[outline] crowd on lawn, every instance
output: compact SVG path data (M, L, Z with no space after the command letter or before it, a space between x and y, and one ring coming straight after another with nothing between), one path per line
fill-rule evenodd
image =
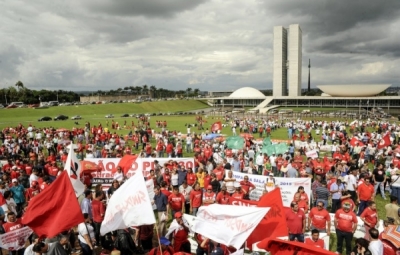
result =
M203 139L212 132L207 129L196 132L191 129L197 125L186 124L185 132L168 130L167 122L156 122L156 130L151 128L150 120L143 116L135 127L133 122L129 135L124 136L119 134L118 126L91 125L88 121L82 128L64 129L26 127L21 124L3 129L0 135L1 145L0 149L1 169L0 194L4 197L0 212L4 233L22 227L19 219L30 200L51 184L64 169L68 154L66 147L71 143L78 145L75 151L78 158L118 158L131 154L139 154L143 157L157 158L168 157L171 161L161 166L155 159L155 167L146 178L153 179L155 187L154 203L157 208L159 222L158 231L163 237L166 233L166 222L175 217L182 227L173 232L169 240L164 238L160 241L164 255L168 253L171 239L175 251L190 252L189 230L182 221L182 213L196 214L200 207L215 203L229 204L230 199L249 199L249 195L255 187L247 178L240 182L233 178L233 172L244 172L250 174L267 175L264 194L276 188L274 177L312 178L312 192L309 198L302 187L294 197L286 216L288 224L289 239L324 247L318 234L323 233L330 234L330 212L334 214L334 225L337 237L337 252L342 254L345 241L347 254L353 251L357 254L382 254L383 248L377 229L379 221L375 200L378 194L389 203L385 206L386 215L378 215L399 225L400 177L400 143L397 136L400 126L387 122L371 121L367 122L283 120L224 117L224 121L234 135L248 133L243 149L228 149L223 138ZM138 244L146 251L152 250L159 254L158 248L153 247L154 226L141 226L137 228L135 242L130 239L129 231L121 230L108 237L100 237L100 227L106 207L105 201L126 179L122 170L118 168L111 186L105 194L101 185L91 187L92 177L90 173L81 177L87 189L79 199L85 220L77 229L79 242L84 254L90 254L96 245L103 246L119 243L120 250L126 254L139 251ZM262 152L262 144L255 138L274 137L274 131L283 128L287 130L289 147L285 153L268 155ZM211 251L227 253L229 249L197 234L197 254L205 254ZM173 160L188 153L194 153L194 169L185 169ZM365 237L357 239L355 247L351 243L358 221L356 216L365 223ZM65 247L68 242L73 244L75 236L68 232L69 239L61 238L57 245ZM46 249L31 238L33 244L24 253ZM304 156L309 150L316 150L320 156L314 159ZM304 239L304 232L312 230L312 238ZM329 145L330 151L319 151L325 145ZM300 147L295 147L296 141L304 141ZM10 251L19 255L25 251ZM388 138L391 143L381 146ZM50 246L56 249L53 242ZM91 188L95 190L92 195Z

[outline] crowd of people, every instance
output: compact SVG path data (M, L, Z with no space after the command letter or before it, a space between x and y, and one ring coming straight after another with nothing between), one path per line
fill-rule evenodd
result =
M357 241L355 247L362 247L378 255L382 249L376 234L380 218L389 219L400 225L398 202L400 198L400 149L397 133L400 129L398 125L385 122L368 121L364 122L283 120L224 117L224 121L234 135L244 132L248 135L243 149L230 149L220 137L211 140L204 138L212 132L206 129L196 134L191 128L195 126L187 123L184 132L168 130L166 121L155 121L156 129L151 128L150 120L144 116L136 123L132 122L131 130L127 136L121 135L115 123L111 127L86 123L83 128L63 129L26 127L21 124L3 129L0 133L0 157L3 161L1 174L0 192L5 199L0 211L4 232L22 227L19 220L30 200L51 184L64 169L68 154L66 147L71 143L77 144L76 154L79 159L120 157L131 154L139 154L143 157L157 158L170 157L168 164L160 165L155 158L155 166L147 177L154 181L155 189L154 203L156 207L159 222L157 230L160 236L165 236L167 222L175 217L182 227L174 231L169 240L162 241L166 248L172 240L175 251L190 252L187 242L188 230L182 220L182 213L196 214L200 207L215 203L228 204L231 199L248 199L255 186L246 177L241 182L232 177L234 171L268 176L263 193L267 193L276 188L274 177L300 177L312 179L312 192L309 198L301 187L294 197L287 214L289 239L321 246L320 235L331 231L329 211L334 214L334 226L337 238L337 252L342 253L345 240L347 255L352 251L352 238L358 221L356 215L365 223L365 237ZM132 230L121 230L108 237L100 237L100 227L103 219L107 201L125 180L122 170L118 168L111 186L105 194L101 185L92 188L90 174L82 176L87 189L79 201L86 220L77 229L79 243L84 254L88 254L97 246L117 245L122 250L139 252L139 246L146 251L153 249L154 226L141 226L136 228L134 241L129 239ZM283 128L287 130L289 147L285 153L263 153L262 144L257 138L274 137L274 132ZM198 254L203 254L210 250L222 250L227 253L229 248L197 234ZM194 169L186 169L173 159L193 154L194 160ZM386 215L378 215L375 200L380 195L384 201L390 196L390 201L385 207ZM390 145L381 148L380 143L385 136L390 136ZM315 158L306 157L307 151L317 150L319 157ZM304 233L309 230L312 234L312 238L304 239ZM69 232L70 242L74 242L74 235ZM61 245L65 246L65 237Z

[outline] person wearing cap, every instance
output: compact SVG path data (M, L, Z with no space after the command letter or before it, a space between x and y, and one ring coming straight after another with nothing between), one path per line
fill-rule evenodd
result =
M299 208L298 203L293 201L290 206L290 210L286 210L286 218L289 236L289 241L294 241L295 239L299 242L304 242L304 234L306 226L306 218L305 213L301 210L299 210Z
M270 172L268 177L266 178L265 185L265 190L267 190L267 192L270 192L276 188L276 184L274 176L274 173Z
M351 210L351 204L348 202L346 202L341 209L337 210L334 217L334 225L336 230L337 244L337 252L342 255L343 247L343 241L347 242L346 243L346 248L347 254L351 254L350 253L352 249L351 245L354 232L356 231L358 222L356 214Z
M207 192L204 192L202 200L203 200L203 206L207 206L216 202L216 194L213 192L212 185L208 185L206 191Z
M364 182L359 185L357 189L357 199L359 202L358 212L357 215L360 216L365 209L366 208L368 207L368 203L369 201L373 201L375 196L374 186L370 183L370 178L366 177L364 178Z
M172 255L174 254L174 250L173 249L170 245L171 245L170 241L165 237L160 237L159 242L160 246L158 246L152 249L148 254L151 255Z
M27 189L25 193L25 196L26 202L29 202L32 198L40 193L40 189L39 184L37 181L32 181L31 184L30 188Z
M180 212L176 212L174 216L177 223L178 223L179 227L174 230L172 234L173 236L173 246L174 252L185 252L190 253L191 251L191 245L189 240L188 239L189 233L189 229L185 224L182 217L184 215Z
M25 188L20 184L16 178L12 179L12 186L10 189L11 192L14 200L16 204L16 208L17 214L20 214L22 212L23 206L25 202Z

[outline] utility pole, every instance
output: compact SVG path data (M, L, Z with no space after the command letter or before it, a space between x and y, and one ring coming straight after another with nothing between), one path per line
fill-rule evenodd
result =
M309 93L311 89L310 82L310 69L311 67L310 60L309 58L309 62L308 69L309 67L308 81L308 91Z

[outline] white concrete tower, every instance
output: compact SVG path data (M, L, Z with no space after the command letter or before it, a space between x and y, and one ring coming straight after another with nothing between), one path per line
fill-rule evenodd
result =
M273 53L273 96L288 96L287 87L287 29L281 26L274 26Z
M299 24L293 24L289 26L288 45L288 95L293 97L294 96L301 96L302 76L302 32Z

